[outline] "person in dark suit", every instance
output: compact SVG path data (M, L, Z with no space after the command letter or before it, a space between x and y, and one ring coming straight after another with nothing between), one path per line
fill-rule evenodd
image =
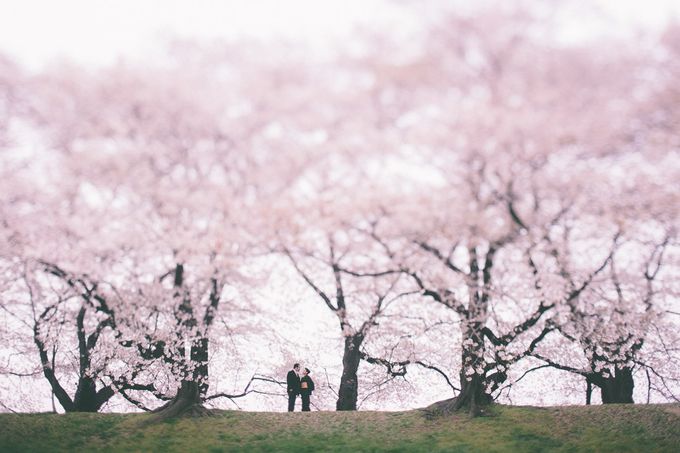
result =
M309 377L310 371L307 367L303 371L303 376L300 382L300 391L302 402L302 411L310 411L310 397L314 389L314 383L310 376Z
M298 374L301 366L297 363L295 363L292 370L289 371L287 375L287 382L288 404L288 411L293 413L294 409L296 400L298 394L300 394L300 378Z

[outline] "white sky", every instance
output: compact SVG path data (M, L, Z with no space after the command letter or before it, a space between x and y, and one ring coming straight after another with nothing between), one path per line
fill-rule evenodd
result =
M120 55L140 56L158 49L164 38L172 35L203 38L227 38L243 35L269 37L279 35L313 41L317 41L349 33L352 26L363 21L386 23L396 20L402 23L406 19L397 8L387 8L382 0L363 2L359 0L327 1L303 0L250 0L246 1L174 0L62 0L58 1L22 0L0 0L0 50L30 66L36 68L56 57L63 56L84 63L104 64L113 61Z
M419 21L415 14L429 2L411 3L410 11L386 0L250 0L238 1L222 0L0 0L0 50L35 70L57 58L66 57L79 63L100 65L113 62L120 56L142 57L159 49L164 37L174 35L203 38L227 38L240 35L261 36L285 36L319 44L331 38L350 34L354 25L388 26L391 33L406 32ZM605 21L593 17L583 18L579 5L592 5L596 0L578 0L571 7L569 34L574 36L594 30L606 28L614 32L634 30L638 26L658 26L668 20L671 11L680 12L680 2L676 0L597 0L610 18Z

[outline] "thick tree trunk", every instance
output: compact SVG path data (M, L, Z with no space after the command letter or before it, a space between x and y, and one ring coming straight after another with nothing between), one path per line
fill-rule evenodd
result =
M78 384L73 401L59 382L54 371L54 361L50 362L45 351L44 344L35 336L35 342L38 347L43 368L43 372L51 387L53 398L56 397L65 412L98 412L105 403L113 396L114 392L110 387L105 387L97 392L95 381L89 377L79 377Z
M148 419L148 423L157 422L172 418L184 416L196 417L212 415L212 411L206 408L202 404L202 399L200 395L200 385L197 381L184 380L174 398L166 404L156 410L150 419Z
M99 408L97 404L97 395L95 382L90 378L80 378L78 384L73 403L74 403L73 412L97 412Z
M481 325L477 323L471 323L464 333L463 340L463 344L472 341L468 346L464 346L462 351L460 380L461 384L461 390L452 409L456 411L467 409L472 417L478 416L483 412L483 407L489 405L492 401L491 396L486 393L486 388L487 380L486 371L482 374L477 373L478 368L484 370L485 364L483 360L484 352L484 339L481 334ZM468 377L468 371L475 372Z
M616 368L614 376L603 378L602 384L600 385L602 402L603 404L618 403L633 403L633 391L634 387L633 372L631 368Z
M357 373L361 358L360 353L360 346L364 339L362 335L355 335L346 337L343 356L343 368L336 406L336 411L351 411L356 410L357 406L358 390L358 382Z
M491 383L486 373L478 374L475 369L485 369L483 360L484 348L483 338L475 333L480 331L477 325L472 328L463 335L463 345L470 340L473 342L463 347L461 359L461 370L460 374L461 390L457 397L437 402L425 408L426 415L431 416L445 415L466 409L472 418L483 414L484 408L492 403L493 399L486 391L487 384ZM472 372L469 376L467 372Z
M445 400L437 402L425 408L426 416L431 417L449 414L463 410L466 410L471 417L481 416L484 412L484 408L492 403L493 399L485 390L486 386L486 382L483 376L478 374L472 375L471 380L468 381L463 373L461 373L462 388L458 396Z
M469 382L461 372L461 378L462 386L460 394L457 396L455 404L452 409L456 411L467 409L471 417L482 415L484 407L489 405L493 401L491 396L485 392L486 384L484 376L477 374L472 375L472 378Z
M102 397L104 392L97 392L95 383L93 379L88 377L79 379L78 385L73 402L73 408L68 412L98 412L102 405L113 395L113 391L106 392L106 397Z
M195 341L195 342L192 346L190 353L191 361L195 366L193 375L194 379L199 385L199 396L203 399L207 394L209 385L208 381L209 373L208 363L209 353L209 338L204 336Z
M195 365L191 376L183 380L174 398L164 405L154 411L152 417L148 419L148 423L152 423L172 418L185 416L192 417L199 417L212 415L216 412L203 406L203 402L208 390L208 353L209 341L207 337L201 337L194 342L191 346L190 355L192 363Z
M208 389L208 374L209 340L206 335L201 335L191 342L189 354L189 366L185 366L185 374L175 397L166 404L155 410L151 418L147 419L146 423L152 423L172 418L184 416L198 417L211 415L215 412L206 408L202 405ZM188 330L180 334L180 344L183 344L181 336L195 328L197 323L189 295L181 291L184 283L184 266L179 262L175 268L174 277L175 297L181 300L179 310L186 317L181 324ZM178 357L185 358L185 347L179 346ZM191 369L191 373L187 372Z

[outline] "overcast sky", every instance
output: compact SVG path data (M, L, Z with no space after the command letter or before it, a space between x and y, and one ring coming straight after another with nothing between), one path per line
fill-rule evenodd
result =
M331 38L350 34L355 25L388 26L391 32L407 32L418 20L413 13L418 8L407 9L387 0L353 0L331 1L303 0L251 0L245 1L187 0L59 0L0 0L0 50L35 70L58 57L66 57L80 63L97 65L111 63L122 55L139 57L158 50L163 39L173 35L204 38L228 38L241 35L268 36L284 36L321 44ZM573 37L602 30L617 32L633 31L637 27L655 27L666 22L672 13L680 10L677 0L598 0L609 19L583 17L580 6L571 7L568 34ZM581 0L581 4L592 5L595 0Z

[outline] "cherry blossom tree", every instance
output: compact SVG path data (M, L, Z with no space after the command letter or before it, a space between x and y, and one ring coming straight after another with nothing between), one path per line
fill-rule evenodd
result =
M562 335L580 348L584 356L568 364L554 356L541 358L557 368L570 371L585 377L587 385L586 403L590 404L592 385L600 387L602 403L633 403L635 382L646 378L648 403L653 390L667 399L677 399L677 369L670 365L677 362L676 351L666 346L675 342L677 327L672 318L673 308L677 303L677 290L672 283L673 275L677 270L677 191L673 188L678 176L677 154L673 149L677 144L677 133L668 128L667 119L678 113L668 102L677 90L668 77L678 68L668 60L650 61L652 84L638 88L640 100L635 103L630 125L622 131L622 137L614 154L586 164L576 162L574 167L590 177L593 194L577 210L581 218L572 220L563 228L562 243L593 242L605 231L617 228L621 231L620 243L601 280L567 306L559 330ZM559 274L568 277L576 256L560 253L553 247L555 257L560 256ZM668 48L672 52L672 31L667 31L665 38ZM559 349L568 350L564 345Z
M346 231L329 233L325 240L321 238L317 241L327 247L327 252L310 251L293 253L285 244L283 250L298 274L337 318L343 339L342 370L336 405L337 411L356 410L359 391L358 371L361 360L367 356L363 350L365 341L376 329L383 320L386 313L395 311L397 301L418 292L411 286L405 286L402 282L403 274L388 272L381 276L371 274L368 279L357 275L356 271L348 271L347 266L358 261L374 261L376 252L367 247L366 241L358 240L356 232ZM312 264L319 266L329 274L326 278L317 277L308 270ZM311 264L304 265L298 255Z
M37 94L32 118L44 135L48 152L42 153L25 173L40 177L35 199L15 232L28 247L13 250L25 263L35 259L72 287L79 284L98 319L81 352L80 374L85 379L94 378L90 364L96 360L82 355L93 351L102 331L110 331L113 339L100 351L98 375L110 376L111 382L136 378L146 383L134 385L130 390L152 390L169 396L177 388L175 398L160 413L160 418L191 410L202 411L201 402L208 399L210 330L223 304L221 299L244 279L241 272L251 240L247 226L259 188L257 167L252 155L241 148L256 140L259 128L241 120L237 130L224 110L229 96L217 97L221 86L190 70L158 69L154 78L145 70L120 65L95 74L80 74L77 68L64 68L32 80ZM160 365L166 367L165 380L154 381ZM78 334L83 337L86 327L78 316ZM52 312L48 310L38 318L43 325ZM49 175L42 174L42 165L52 165ZM107 294L94 290L107 286ZM68 297L63 304L74 303Z
M624 52L602 59L596 50L562 48L548 38L540 45L529 33L546 33L528 16L507 17L492 14L444 23L422 46L427 50L407 64L396 64L385 57L372 62L378 80L372 86L381 101L372 107L379 112L397 111L403 114L384 118L380 126L390 131L391 121L398 123L400 137L409 144L407 157L434 182L428 196L410 197L418 206L394 215L408 226L397 235L397 240L407 239L418 254L403 254L399 267L411 275L426 296L454 310L461 317L461 393L447 408L468 407L472 413L492 399L491 393L507 379L508 366L529 355L556 326L552 312L582 298L584 292L610 264L615 249L617 233L612 234L613 245L601 244L596 259L581 262L578 281L564 287L559 277L540 280L536 276L549 274L543 268L559 273L549 252L535 255L545 230L558 229L572 202L587 205L592 194L573 184L584 177L565 168L576 160L599 159L606 162L629 142L637 101L619 103L621 95L635 89L644 93L645 85L636 78L645 64ZM606 76L605 66L617 68L615 81ZM453 35L459 47L452 50L448 44ZM394 250L409 248L400 243ZM492 28L497 32L491 35L485 32Z
M251 339L282 322L277 313L290 308L289 292L298 283L307 285L303 297L329 311L342 341L339 380L336 410L354 410L375 392L397 392L393 379L406 386L409 375L444 380L445 400L431 406L432 412L464 409L475 416L534 369L552 366L585 378L587 388L600 387L603 402L633 401L634 383L647 376L648 397L677 398L677 289L678 166L677 29L666 31L664 56L637 51L644 46L613 39L572 45L559 39L554 23L523 8L427 15L408 41L383 31L361 30L355 43L318 56L306 48L241 41L238 45L173 41L163 62L124 62L94 71L63 63L30 76L0 58L0 286L7 351L3 369L19 379L42 375L64 410L98 410L120 397L141 409L159 409L153 420L184 414L209 415L208 405L257 393L282 394L276 379L253 371L233 391L220 382L229 371L213 365L242 359L226 339L235 324ZM263 302L257 293L275 280L280 293Z

